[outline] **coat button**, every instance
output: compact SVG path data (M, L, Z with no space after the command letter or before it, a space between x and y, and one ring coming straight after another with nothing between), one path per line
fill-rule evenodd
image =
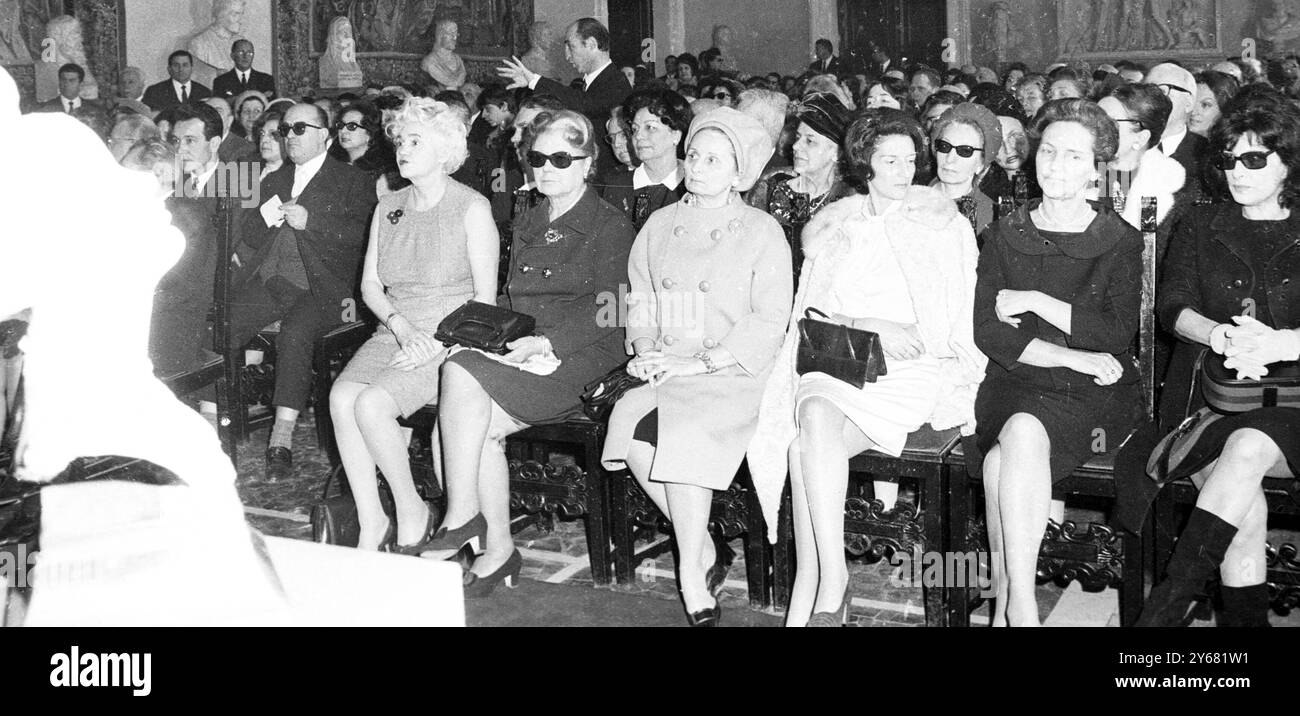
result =
M527 273L534 269L530 265L524 264L519 267L519 271L522 273Z
M707 349L711 349L717 347L717 342L710 338L705 338L703 342L703 346Z
M673 228L673 235L680 238L686 234L686 227L680 225Z
M664 278L662 281L662 287L666 289L670 289L676 284L673 280L669 278Z
M1290 281L1290 278L1283 278L1281 282L1282 285L1288 285Z
M675 337L666 334L663 338L664 345L669 346L673 345L676 341Z
M706 293L711 290L711 284L707 281L701 281L699 285L699 290Z
M542 269L542 274L544 278L549 278L554 272L549 268Z
M715 229L710 232L710 238L714 241L720 241L723 235L720 229Z
M1244 286L1244 281L1241 279L1237 279L1232 282L1232 286L1235 288L1240 288Z

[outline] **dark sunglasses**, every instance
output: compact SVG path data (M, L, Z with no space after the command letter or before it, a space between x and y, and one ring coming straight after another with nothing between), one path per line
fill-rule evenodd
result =
M1223 152L1213 161L1216 167L1224 171L1229 171L1234 168L1238 160L1249 170L1258 170L1264 168L1267 163L1267 157L1275 152L1270 151L1257 151L1247 152L1240 155L1235 155L1229 152Z
M1183 87L1167 83L1161 83L1156 85L1158 87L1164 89L1167 93L1171 90L1177 91L1188 94L1193 94L1192 92Z
M557 152L549 155L530 150L526 155L527 161L530 166L534 168L541 168L549 160L554 167L558 169L568 169L576 159L588 158L587 155L572 155L567 152Z
M360 123L354 122L349 122L345 123L340 123L335 125L336 132L345 129L349 131L355 131L365 128Z
M308 128L325 129L324 127L305 122L298 122L291 125L281 124L275 133L282 138L287 138L291 132L298 136L302 136Z
M1126 119L1116 119L1112 120L1118 123L1123 122L1127 123L1131 123L1136 125L1136 131L1141 131L1146 128L1140 120L1132 119L1124 118Z
M966 145L955 145L937 138L934 142L934 149L937 153L946 154L955 150L958 155L963 158L968 158L978 151L982 152L982 148Z

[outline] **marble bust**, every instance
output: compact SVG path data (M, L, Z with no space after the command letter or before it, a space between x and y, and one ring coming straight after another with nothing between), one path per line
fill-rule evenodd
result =
M245 10L245 0L214 0L212 7L212 22L189 41L188 49L194 60L194 80L210 86L216 76L230 69L234 66L231 56L231 46L236 40L245 39L242 34L242 21Z
M420 67L436 81L448 89L457 89L466 82L466 69L463 61L454 51L458 35L458 27L454 21L445 20L438 23L435 30L435 41L433 49L422 60Z
M76 18L68 15L60 15L50 19L46 26L46 37L54 41L51 48L42 48L42 60L35 63L36 97L37 102L44 102L52 99L59 95L58 76L58 68L67 63L76 63L86 72L79 96L83 99L99 99L99 88L87 60L83 44L81 24ZM44 59L52 48L54 54L52 59L48 61Z
M326 49L319 61L319 78L321 88L354 88L363 86L363 75L357 60L351 22L345 16L337 16L330 22Z
M552 63L550 59L550 55L554 39L549 22L543 21L537 21L532 24L529 30L529 41L530 49L521 59L524 65L532 71L545 77L552 77Z

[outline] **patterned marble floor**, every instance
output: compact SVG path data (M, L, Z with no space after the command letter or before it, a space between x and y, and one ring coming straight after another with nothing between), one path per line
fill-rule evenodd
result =
M238 489L250 523L266 534L311 540L310 507L319 498L331 468L323 450L318 450L312 413L305 412L295 432L293 477L275 484L266 484L262 478L266 431L256 433L240 447L237 460L239 475ZM896 569L885 560L873 565L850 562L851 592L850 621L855 626L922 626L925 621L920 587L897 586ZM584 531L581 521L559 522L551 532L528 526L514 537L524 559L524 579L556 584L591 585ZM1049 626L1118 626L1118 607L1115 590L1087 594L1075 584L1065 589L1049 583L1037 588L1041 619ZM666 553L639 566L634 583L610 587L620 593L678 601L672 553ZM728 610L749 609L742 545L738 539L732 546L738 554L725 583L722 597ZM1270 615L1274 626L1300 626L1300 609L1286 618ZM983 604L971 617L974 625L988 624L988 606ZM784 613L767 608L769 619L747 622L755 624L777 624ZM1097 518L1095 514L1071 511L1066 517L1083 522ZM1196 626L1210 626L1211 622L1197 622ZM1288 540L1298 541L1293 533Z

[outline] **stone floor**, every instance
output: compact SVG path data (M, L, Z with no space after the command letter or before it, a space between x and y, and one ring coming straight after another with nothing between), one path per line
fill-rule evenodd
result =
M262 480L266 430L255 434L238 449L239 492L250 523L266 534L311 540L310 508L320 497L331 468L323 450L318 450L312 413L305 412L295 432L293 477L271 485ZM884 560L876 564L850 563L851 589L850 623L859 626L923 626L923 604L920 587L898 586L899 580L893 578L896 568ZM591 586L583 524L576 521L559 521L551 532L529 525L515 535L516 544L525 558L523 578L540 582ZM1118 608L1115 590L1088 594L1075 585L1064 589L1051 583L1038 586L1039 612L1045 624L1065 626L1118 626ZM672 553L668 552L639 566L634 583L610 587L619 592L678 601ZM738 540L731 544L738 554L725 583L722 597L728 610L749 609L742 543ZM1300 609L1286 618L1271 615L1275 626L1300 626ZM1083 523L1100 517L1094 513L1072 511L1066 516ZM988 607L984 604L972 616L973 624L987 624ZM768 608L766 614L780 618L784 613ZM1297 542L1296 535L1290 534L1289 541Z

